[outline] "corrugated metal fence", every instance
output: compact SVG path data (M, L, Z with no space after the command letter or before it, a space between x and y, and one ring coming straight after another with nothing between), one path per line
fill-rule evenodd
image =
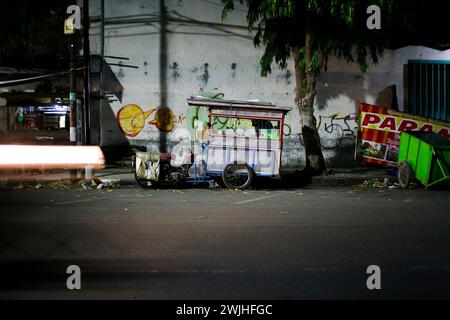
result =
M450 61L410 60L408 64L408 104L407 113L442 121L450 121Z

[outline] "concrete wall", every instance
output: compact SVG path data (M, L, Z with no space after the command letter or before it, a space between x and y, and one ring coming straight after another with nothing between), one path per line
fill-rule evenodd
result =
M260 76L259 60L263 53L263 49L254 47L252 39L245 26L245 8L237 8L222 26L220 17L222 8L219 0L165 0L170 21L167 25L167 51L162 56L160 50L160 0L125 1L121 0L107 0L105 15L107 20L105 46L105 55L128 57L130 61L106 59L110 62L137 65L138 69L113 66L115 73L125 88L122 101L117 101L111 104L112 113L117 117L121 109L128 104L137 104L144 114L146 124L132 136L126 138L133 144L147 145L151 150L158 150L158 143L161 134L156 125L148 123L155 119L161 100L161 81L167 85L167 106L173 114L173 127L166 136L171 146L192 131L192 120L197 110L188 110L186 99L202 90L223 92L226 99L256 99L294 107L287 117L285 147L283 154L284 166L301 167L304 159L303 148L299 141L299 115L294 105L294 72L291 60L286 70L280 70L274 64L272 74L265 78ZM367 74L360 74L358 67L336 59L330 59L328 71L321 75L317 83L317 96L316 105L317 115L327 115L338 112L342 115L356 112L359 102L375 103L378 93L386 87L396 85L399 107L403 110L403 66L410 59L427 59L450 60L450 51L445 52L419 47L406 47L395 51L387 50L378 65L371 65ZM339 148L332 150L325 150L324 154L330 166L338 167L351 165L353 156L353 137L347 137ZM101 144L114 145L118 127L113 125L111 116L102 124L109 129L102 131ZM100 53L98 23L93 23L91 28L91 51ZM91 1L91 16L99 15L100 1ZM161 62L166 62L165 69L167 80L159 73ZM321 127L322 136L326 134Z

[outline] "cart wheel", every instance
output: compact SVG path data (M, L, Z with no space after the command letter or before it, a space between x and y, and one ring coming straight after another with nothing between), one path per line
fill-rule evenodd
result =
M238 189L242 190L248 188L251 184L253 180L253 171L249 165L245 164L240 164L234 163L236 164L228 164L225 168L223 172L222 179L226 187L232 189Z
M397 172L399 186L403 189L407 189L413 178L413 174L412 169L410 165L407 161L403 161L399 164L398 169L398 174Z

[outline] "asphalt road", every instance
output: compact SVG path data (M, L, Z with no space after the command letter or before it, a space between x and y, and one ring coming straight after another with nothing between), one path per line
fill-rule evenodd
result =
M427 298L450 298L450 199L448 191L357 189L351 187L236 191L201 189L167 190L142 190L132 186L111 191L53 190L0 190L0 298L123 299L242 299ZM77 264L81 269L81 290L67 290L66 285L66 267ZM381 269L381 290L369 291L366 286L366 268L377 264Z

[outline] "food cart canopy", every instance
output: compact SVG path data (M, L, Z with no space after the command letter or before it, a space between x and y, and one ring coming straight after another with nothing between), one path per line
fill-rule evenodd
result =
M286 113L292 110L292 108L287 106L281 106L275 105L271 103L265 102L252 101L240 100L227 100L211 99L200 97L192 97L187 100L189 106L200 106L207 107L211 109L220 108L233 108L246 109L255 111L260 110L264 111L268 110L275 111L280 111Z

